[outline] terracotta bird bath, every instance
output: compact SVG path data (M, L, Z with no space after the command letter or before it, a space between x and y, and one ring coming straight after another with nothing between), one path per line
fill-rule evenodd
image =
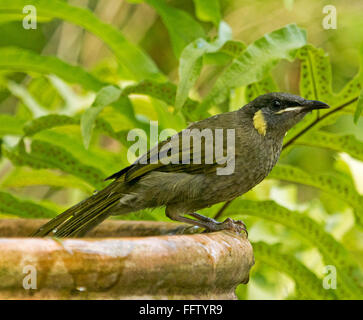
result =
M44 220L14 219L2 219L0 223L0 299L235 299L235 288L239 284L248 282L250 269L254 262L252 246L244 234L240 235L226 231L197 234L179 234L191 229L176 223L110 220L103 223L85 238L66 239L44 238L28 238L27 236L45 222Z

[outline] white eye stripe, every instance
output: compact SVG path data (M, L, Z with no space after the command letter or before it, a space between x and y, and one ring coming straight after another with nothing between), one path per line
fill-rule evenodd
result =
M277 112L274 113L276 114L281 114L287 112L298 110L300 110L304 107L299 106L295 106L293 107L289 107L281 110Z

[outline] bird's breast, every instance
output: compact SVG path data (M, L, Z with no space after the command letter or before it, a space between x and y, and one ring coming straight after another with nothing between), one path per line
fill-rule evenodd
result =
M282 143L277 143L273 141L267 141L263 143L257 143L254 145L247 147L236 154L235 161L235 172L229 177L222 177L221 180L224 180L225 188L229 190L229 194L232 199L248 191L261 182L270 172L275 165L280 155Z

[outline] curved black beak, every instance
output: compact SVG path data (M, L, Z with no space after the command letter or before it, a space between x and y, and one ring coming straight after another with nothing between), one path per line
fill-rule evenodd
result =
M309 111L317 109L325 109L330 107L330 106L323 102L315 100L306 100L301 104L302 110L303 111Z
M317 109L323 109L330 108L328 107L330 106L323 102L315 100L303 100L305 101L299 103L299 105L294 106L285 108L274 113L276 114L280 114L290 112L294 112L292 113L298 114L302 112L308 112Z

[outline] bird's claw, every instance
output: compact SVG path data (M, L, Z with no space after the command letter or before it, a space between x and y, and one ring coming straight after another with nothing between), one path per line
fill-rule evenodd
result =
M221 224L224 228L226 230L230 230L235 232L240 233L243 231L244 231L248 239L248 233L246 225L240 220L234 220L230 218L226 218Z

